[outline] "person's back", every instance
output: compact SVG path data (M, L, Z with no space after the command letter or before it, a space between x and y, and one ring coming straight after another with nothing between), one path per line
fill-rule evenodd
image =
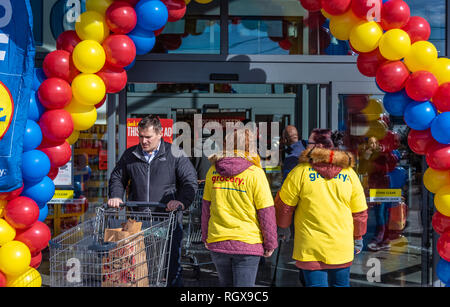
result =
M357 175L353 169L354 159L351 153L336 149L331 142L329 131L317 129L312 132L318 134L311 138L310 144L300 157L298 165L290 172L276 198L277 222L280 227L284 228L289 226L294 212L295 235L293 257L297 261L296 266L303 270L307 285L314 285L313 276L318 272L327 272L323 270L331 270L334 274L340 269L346 269L347 279L342 279L342 285L348 285L349 268L352 264L355 249L361 250L362 236L366 232L367 206L364 191ZM322 133L328 136L323 138Z
M284 129L282 133L282 137L281 141L284 146L284 157L282 165L282 169L283 181L285 180L288 174L298 163L298 159L300 155L305 149L305 148L301 140L299 140L297 128L295 126L289 125Z

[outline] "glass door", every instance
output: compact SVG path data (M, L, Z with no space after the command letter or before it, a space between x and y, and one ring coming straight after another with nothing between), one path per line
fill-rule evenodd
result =
M345 84L342 89L334 89L338 103L338 128L345 133L345 147L355 155L357 161L355 169L359 175L365 191L369 208L367 232L363 238L364 242L363 252L356 256L351 271L351 280L355 285L366 286L415 286L428 285L430 280L429 265L431 261L430 236L431 208L421 179L425 170L425 163L422 158L411 151L408 145L408 136L409 130L402 117L389 115L383 107L383 96L378 91L356 92L357 87L351 86L354 90L345 92Z

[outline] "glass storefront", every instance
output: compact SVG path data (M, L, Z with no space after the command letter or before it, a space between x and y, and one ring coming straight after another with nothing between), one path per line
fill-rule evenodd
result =
M319 14L311 14L304 10L298 0L214 0L206 4L189 1L184 19L166 25L157 38L155 47L150 54L137 58L136 65L162 60L170 63L172 55L177 66L183 67L185 54L195 64L187 67L206 72L204 80L192 81L189 72L172 69L172 78L163 70L140 71L139 81L131 79L125 91L118 95L110 95L103 109L99 110L99 119L92 129L82 132L79 140L73 147L74 190L75 196L87 201L88 206L79 207L77 202L65 207L63 213L76 213L61 224L59 230L68 229L78 222L81 214L106 201L108 172L126 144L126 118L139 118L147 114L158 114L161 118L192 123L195 115L202 115L205 123L209 120L250 120L257 123L266 122L278 122L279 130L268 136L267 144L275 144L271 150L277 149L277 139L283 128L289 124L297 126L301 139L307 139L311 130L316 127L338 129L346 133L346 147L358 157L357 170L369 201L368 233L364 236L364 251L356 257L351 270L352 286L418 286L432 284L432 231L430 223L433 208L423 187L422 178L426 165L422 158L411 152L407 144L408 130L402 118L387 115L381 102L384 97L364 88L376 88L370 79L343 70L342 79L316 80L314 65L327 65L330 72L342 71L342 63L355 65L356 57L320 57L330 55L354 55L347 42L338 40L331 35L327 21ZM35 21L35 35L39 61L56 47L55 39L64 31L74 29L74 22L66 18L76 7L81 14L85 9L85 0L31 0ZM431 25L430 41L437 47L440 56L447 55L447 9L445 0L410 0L411 15L423 16ZM278 267L277 286L299 286L298 271L292 259L293 240L282 245ZM227 61L223 55L237 55L243 59L235 62L249 62L244 80L212 80L212 73L233 72L234 64ZM281 185L280 161L265 170L274 195ZM275 253L265 264L268 271L259 276L269 286L276 261ZM379 201L369 198L384 190L396 190L397 198L391 201ZM358 89L357 95L336 91L339 82ZM296 80L290 59L308 64L295 72L302 81ZM263 65L253 68L256 62L266 64L268 68ZM203 55L208 55L209 62L203 60ZM110 103L110 99L116 99L117 105Z

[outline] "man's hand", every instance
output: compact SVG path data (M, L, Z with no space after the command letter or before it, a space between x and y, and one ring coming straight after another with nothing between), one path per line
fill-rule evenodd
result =
M184 210L184 206L182 202L175 200L171 200L167 205L166 211L173 211L178 209L179 207L182 210Z
M109 199L107 203L108 205L108 207L117 208L119 208L122 203L123 205L123 203L122 199L118 198L113 198Z
M269 257L273 254L274 250L275 249L270 249L272 250L264 250L264 255L262 256L266 257Z

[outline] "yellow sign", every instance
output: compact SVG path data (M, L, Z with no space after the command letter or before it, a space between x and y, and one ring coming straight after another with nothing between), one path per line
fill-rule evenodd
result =
M0 140L4 136L8 129L12 120L14 111L14 104L13 99L9 90L5 85L5 84L0 81Z
M265 172L268 173L280 173L281 171L281 166L268 166L265 168Z
M372 202L400 202L401 200L401 189L370 189L369 194L369 201Z
M50 203L62 203L69 202L73 201L74 195L74 191L72 190L55 190L55 193L53 197L49 202Z

